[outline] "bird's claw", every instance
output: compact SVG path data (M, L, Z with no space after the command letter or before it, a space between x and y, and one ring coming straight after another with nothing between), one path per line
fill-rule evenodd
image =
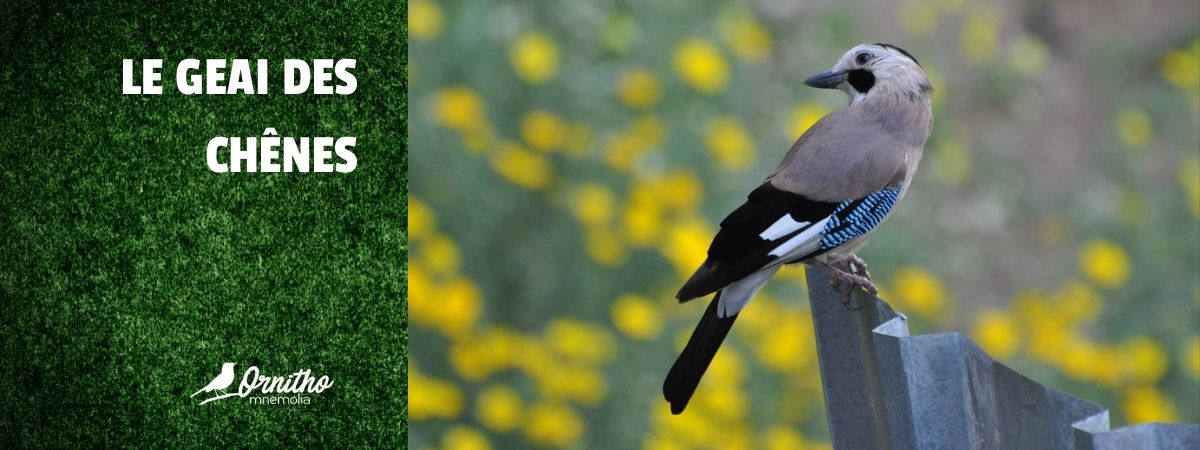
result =
M841 294L841 301L848 309L855 310L862 308L851 308L852 294L855 288L860 287L873 296L878 295L878 289L870 280L870 276L865 262L856 256L852 255L844 262L845 269L824 263L817 264L832 275L831 286L835 291Z
M868 280L872 277L864 260L852 254L847 259L846 264L848 269L854 273L858 274Z
M830 286L837 292L841 294L841 301L845 306L849 307L852 299L852 294L856 287L860 287L873 296L877 295L878 291L877 287L868 279L862 276L844 272L838 274L836 272ZM855 310L859 308L851 308Z

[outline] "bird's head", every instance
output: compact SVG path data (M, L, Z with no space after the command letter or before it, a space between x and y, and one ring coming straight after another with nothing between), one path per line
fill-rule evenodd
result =
M843 55L835 66L830 70L810 77L804 83L811 87L842 90L848 94L852 104L859 102L877 95L886 94L904 96L912 100L927 99L933 94L933 88L921 66L913 56L901 48L889 44L878 43L858 45Z
M227 369L232 369L235 365L235 363L229 362L224 362L223 365L222 369L224 370Z

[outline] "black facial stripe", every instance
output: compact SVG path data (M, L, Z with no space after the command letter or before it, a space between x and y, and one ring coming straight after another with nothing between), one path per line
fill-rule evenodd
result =
M875 82L875 76L870 71L862 69L855 69L857 70L852 70L847 73L847 79L850 85L859 93L865 93L872 88Z
M876 43L872 45L876 45L895 50L906 56L920 66L919 61L908 52L903 49L893 45L884 43Z

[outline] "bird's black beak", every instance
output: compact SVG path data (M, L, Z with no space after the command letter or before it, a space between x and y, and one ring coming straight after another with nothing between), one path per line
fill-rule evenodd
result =
M816 88L831 89L835 88L847 79L847 74L843 71L826 71L808 78L804 82L805 85Z

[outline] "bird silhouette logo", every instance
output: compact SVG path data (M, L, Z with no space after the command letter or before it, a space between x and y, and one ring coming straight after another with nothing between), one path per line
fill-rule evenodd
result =
M197 391L189 397L193 398L201 393L216 391L223 391L233 384L235 376L234 369L235 363L227 362L223 364L220 374L217 376L203 388ZM217 398L213 398L201 403L202 404Z

